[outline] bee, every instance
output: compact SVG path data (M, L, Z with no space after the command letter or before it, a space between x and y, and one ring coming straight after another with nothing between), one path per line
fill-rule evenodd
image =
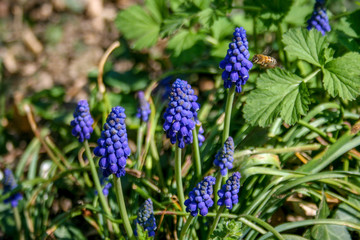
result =
M273 57L262 54L257 54L252 58L252 62L257 64L265 68L274 68L278 66L277 60L274 58Z

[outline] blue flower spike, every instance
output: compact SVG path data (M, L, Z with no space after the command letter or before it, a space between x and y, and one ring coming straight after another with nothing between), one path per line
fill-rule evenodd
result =
M149 116L151 112L150 106L149 102L145 99L145 96L143 91L140 91L138 92L139 106L137 110L137 114L136 117L140 119L144 122L147 122L149 118Z
M73 128L72 131L72 135L76 137L77 137L79 142L84 142L85 139L89 140L93 131L92 125L94 122L92 117L91 116L88 103L86 100L80 100L78 103L74 113L73 112L74 119L70 123Z
M195 124L197 121L197 112L201 106L197 102L197 97L194 93L194 91L191 87L185 80L177 79L172 86L171 92L169 97L170 101L164 115L165 122L163 128L166 133L167 138L169 138L171 143L174 144L178 142L178 148L184 148L186 144L189 144L193 142L192 132L195 128Z
M217 203L220 207L224 205L230 210L238 203L238 195L240 188L240 180L241 176L239 172L235 172L232 176L227 179L226 182L218 192L219 199Z
M186 211L190 213L193 217L197 216L197 215L200 210L200 215L205 216L207 215L208 211L209 208L212 207L214 202L211 198L211 196L213 192L213 184L214 186L216 180L215 177L209 176L207 176L200 182L197 185L189 194L189 198L185 201Z
M316 2L314 6L314 10L311 17L307 22L308 24L307 29L309 30L313 28L314 28L320 32L323 36L327 33L325 32L329 32L331 29L326 11L325 2L325 0L316 0Z
M153 208L153 204L150 198L148 198L140 208L137 215L137 219L135 220L135 224L139 224L144 230L148 232L148 236L151 237L155 236L155 231L157 228L156 224L156 220L154 216ZM134 233L136 237L137 235L137 230L135 226L135 230Z
M94 154L100 158L99 165L105 178L113 174L117 177L121 177L125 175L125 168L127 159L131 153L131 151L128 145L128 141L125 122L126 115L125 114L125 109L119 106L113 108L108 117L104 125L104 129L101 133L101 137L97 140L98 146L94 150Z
M203 125L201 125L198 132L198 138L199 146L200 148L203 144L205 140L205 136L202 134L204 134L204 130L202 126Z
M5 194L11 191L17 187L18 185L11 170L6 168L4 171L4 177L2 181L3 187L4 187L3 194ZM14 194L13 194L8 198L4 200L4 203L10 203L13 208L18 206L18 201L22 199L23 198L21 194L20 193L16 193Z
M231 88L234 83L236 92L239 93L242 91L242 86L245 84L249 77L249 72L253 65L249 59L250 55L248 49L248 43L245 29L241 27L240 28L236 28L233 34L233 41L229 44L229 48L225 57L219 64L220 68L224 70L222 74L222 78L224 81L224 88Z
M215 156L214 165L219 167L222 176L226 176L228 171L228 170L233 168L233 163L234 159L233 154L234 156L234 142L232 137L227 137L229 138L225 141L224 145L218 152Z

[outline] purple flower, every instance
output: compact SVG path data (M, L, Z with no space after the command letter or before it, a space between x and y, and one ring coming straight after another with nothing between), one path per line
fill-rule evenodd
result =
M240 180L241 176L239 172L235 172L232 176L228 178L226 182L218 192L219 199L217 203L220 207L221 206L225 205L230 211L232 209L234 205L238 203L238 195L240 188Z
M126 161L128 157L131 153L131 151L128 145L128 141L125 122L126 115L125 114L125 109L119 106L118 107L114 107L107 118L106 122L103 127L104 129L101 133L101 137L97 140L98 146L94 150L94 154L100 157L99 165L102 170L103 176L107 177L114 173L118 177L125 176L125 171Z
M162 128L166 131L166 135L174 145L177 141L180 148L184 148L185 144L189 144L193 142L192 132L195 127L195 123L197 120L197 112L201 106L197 102L197 97L194 93L194 91L191 87L185 80L178 79L173 83L170 95L170 101L164 115L165 122Z
M108 196L109 192L109 190L112 186L112 184L110 183L108 178L103 176L102 177L102 173L100 173L101 177L100 178L100 183L102 187L103 185L103 187L102 191L104 196ZM97 190L95 190L95 194L97 195L98 194Z
M140 102L138 109L137 108L137 113L136 117L140 118L143 122L147 122L149 118L149 116L151 112L150 105L145 98L144 93L143 91L139 91L138 94L139 104Z
M320 32L321 32L322 35L324 35L331 30L331 26L330 28L328 17L326 13L325 2L324 0L317 0L314 6L314 10L311 17L307 22L308 24L307 29L309 30L313 28L314 28Z
M184 203L186 207L186 211L191 213L192 216L197 216L199 209L202 216L206 216L208 212L208 208L212 207L214 202L211 198L211 196L213 192L213 184L214 186L216 180L215 177L209 176L207 176L200 182L197 185L189 194L189 197Z
M150 237L155 236L155 231L157 227L156 224L156 220L154 216L153 209L153 204L150 198L148 198L140 208L137 215L137 219L135 220L135 224L139 224L144 230L148 232L148 236ZM135 236L137 236L137 230L135 225L135 232L134 230Z
M227 54L224 59L219 64L220 68L224 70L222 74L222 78L224 81L224 88L231 88L234 83L236 85L235 89L238 94L242 91L242 85L245 84L249 77L249 72L253 65L249 59L250 55L248 51L248 42L246 36L246 32L244 28L240 27L241 28L236 28L233 34L233 42L229 44L229 49L227 50Z
M11 170L9 169L5 169L4 172L4 177L2 181L2 182L4 189L3 194L7 194L6 193L11 191L17 187L18 186ZM21 194L19 193L14 193L8 198L4 200L4 203L11 203L12 208L13 207L17 207L18 203L18 201L22 199L23 198Z
M73 128L72 131L72 135L78 138L79 142L83 142L86 139L90 139L91 135L93 131L92 125L94 122L89 110L89 106L87 101L85 100L80 100L73 114L74 118L70 123Z
M233 167L233 163L234 157L233 159L234 151L234 142L232 137L227 137L229 138L225 141L224 145L218 152L215 156L214 165L220 167L220 171L222 176L225 176L227 173L228 169L232 169Z
M205 140L205 138L203 134L204 134L204 130L202 126L202 124L199 129L198 136L198 140L199 146L200 148L203 144Z

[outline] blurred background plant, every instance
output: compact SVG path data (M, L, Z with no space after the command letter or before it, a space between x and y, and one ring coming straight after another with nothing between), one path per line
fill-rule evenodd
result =
M132 154L127 166L130 170L123 181L129 216L134 219L141 204L149 197L153 202L158 229L156 235L158 239L173 239L178 235L176 225L182 225L183 219L172 216L179 210L174 181L174 155L162 129L163 121L161 117L167 103L164 94L176 78L186 79L193 87L201 105L198 117L204 128L205 141L200 149L203 176L215 172L212 161L220 148L226 97L218 63L225 57L235 26L246 28L250 55L261 53L268 48L272 49L271 55L283 66L293 79L307 79L307 93L298 112L282 106L269 115L256 106L267 101L256 95L262 82L266 91L266 79L271 78L263 68L254 67L242 93L235 96L230 131L235 147L233 171L239 171L242 177L239 203L226 218L222 218L212 238L219 239L229 238L259 239L259 233L286 231L288 235L297 234L309 239L359 239L359 161L359 135L359 75L357 71L351 80L345 73L343 85L322 84L322 76L326 76L326 62L352 52L344 61L332 64L359 70L360 34L360 18L359 1L330 0L326 3L331 29L324 44L307 42L316 48L317 61L294 54L293 36L300 36L293 28L301 27L305 29L314 9L315 1L307 0L235 1L227 0L177 1L85 0L19 1L2 0L0 6L0 169L11 168L19 185L13 192L21 192L23 197L18 206L23 227L23 237L35 239L95 239L109 236L99 210L97 200L84 149L71 134L70 122L78 100L87 98L95 124L94 133L90 140L90 147L94 148L110 106L120 105L126 109L129 144ZM11 239L17 232L11 206L2 202L7 195L2 194L0 205L0 238ZM184 188L186 197L199 180L191 163L191 147L187 147L183 154L185 158L182 169ZM137 117L138 100L136 94L143 90L152 110L148 123L142 123ZM193 226L200 239L207 238L207 230L216 214L212 212ZM99 63L107 48L117 40L120 44L112 52L102 69ZM108 198L114 216L119 216L115 194L110 188ZM107 92L102 91L97 80L100 71ZM263 229L252 230L251 223L260 225ZM288 88L278 85L278 93ZM314 39L321 39L313 30ZM173 211L169 215L159 210ZM274 76L275 83L280 81ZM312 161L317 164L305 164Z

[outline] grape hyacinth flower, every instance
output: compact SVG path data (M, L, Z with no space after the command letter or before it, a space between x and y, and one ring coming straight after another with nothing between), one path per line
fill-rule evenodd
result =
M324 35L331 30L331 26L330 28L328 17L326 13L325 2L325 0L316 0L316 2L314 6L314 10L311 17L307 22L308 24L307 29L309 30L313 28L314 28L320 32L321 32L322 35Z
M198 138L199 146L200 147L202 146L205 140L205 136L202 134L204 134L204 130L202 126L200 126L198 134Z
M157 227L156 224L156 220L154 216L153 209L153 204L150 198L148 198L140 208L137 215L137 219L135 220L135 224L139 224L144 230L148 232L148 236L150 237L155 236L155 231ZM135 230L134 233L136 237L137 235L137 230L135 226Z
M104 196L108 196L109 192L109 190L112 186L112 184L110 183L108 178L102 176L101 178L100 176L100 182L101 186L103 186L102 192ZM98 194L97 190L95 190L95 194L97 195ZM101 173L100 173L101 175L103 174Z
M238 94L242 91L242 86L245 84L249 77L249 72L253 65L249 59L250 55L248 49L248 43L246 35L246 32L244 28L240 27L241 28L236 28L233 34L233 42L229 44L229 49L227 50L227 54L224 59L219 64L220 68L224 70L222 74L222 78L224 81L224 88L231 88L234 83L235 89Z
M225 141L224 145L218 152L215 156L214 165L220 167L220 171L222 176L226 176L228 169L232 169L233 167L233 163L234 159L233 154L234 156L234 142L232 137L227 137L229 138Z
M140 118L143 122L147 122L149 118L149 116L151 112L150 106L149 102L146 101L145 96L143 91L139 91L138 94L139 104L140 102L138 109L137 108L137 113L136 117Z
M238 203L238 195L240 188L240 180L241 176L239 172L235 172L232 176L227 179L226 182L218 192L219 199L217 203L220 207L221 206L225 205L230 211L232 209L234 205Z
M77 137L79 142L84 142L85 139L89 140L93 131L92 125L94 122L92 117L91 116L88 103L86 100L80 100L78 103L74 113L73 112L74 119L70 123L73 128L72 131L72 135L76 137Z
M185 80L178 79L173 83L170 95L170 101L164 115L165 122L163 128L166 132L167 139L168 137L173 145L178 141L178 148L184 148L185 144L189 144L193 142L192 132L195 128L195 123L197 120L197 112L201 106L197 102L197 97L194 93L194 91L191 87Z
M103 176L107 177L114 173L118 177L125 176L125 171L126 161L128 157L131 153L131 151L128 145L128 141L125 122L126 115L125 114L125 109L119 106L113 108L108 117L104 125L104 129L101 133L101 137L97 140L98 146L94 150L94 154L100 157L99 165L102 170Z
M9 169L5 169L4 172L4 177L2 181L4 188L3 194L5 194L11 191L17 187L18 186L11 170ZM17 207L18 203L18 201L22 199L22 195L19 193L15 193L8 198L4 200L4 203L11 203L12 208Z
M209 176L207 176L200 182L197 185L189 194L189 199L185 200L186 211L191 213L193 217L197 216L199 209L202 216L206 216L208 212L208 208L212 207L214 202L211 198L211 196L213 192L213 184L214 186L216 180L215 177Z

